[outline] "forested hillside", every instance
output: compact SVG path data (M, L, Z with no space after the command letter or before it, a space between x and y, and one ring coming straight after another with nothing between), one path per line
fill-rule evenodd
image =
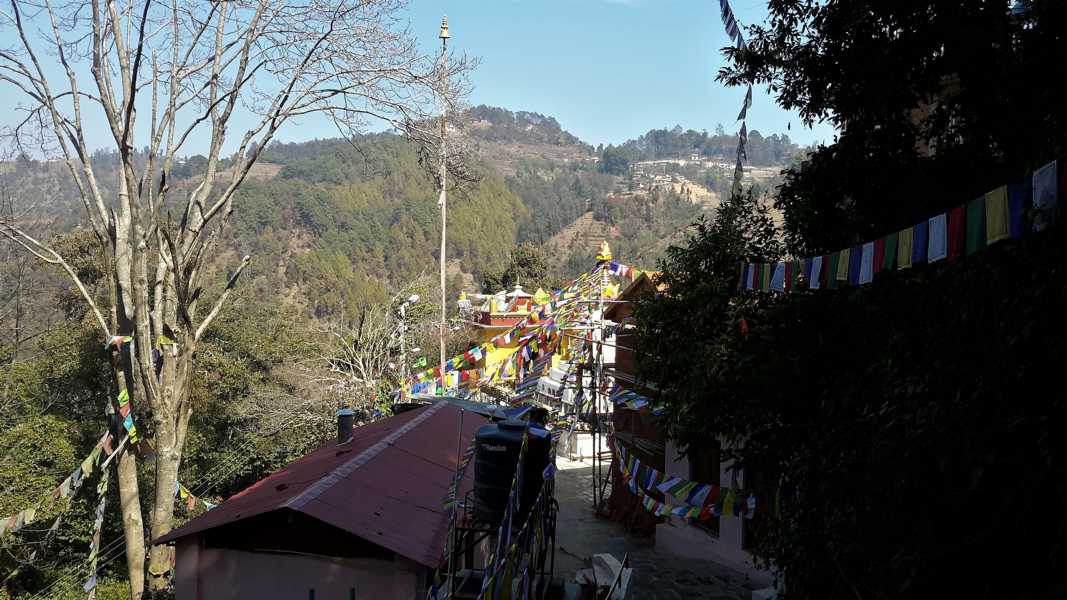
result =
M436 188L419 163L415 149L395 135L383 134L356 139L355 146L344 139L277 145L264 153L267 160L282 167L273 179L246 182L237 201L241 209L235 213L235 250L252 255L256 285L264 290L297 289L309 309L319 317L367 304L385 302L390 287L401 286L436 268L439 219ZM463 271L476 275L500 265L516 241L519 224L526 220L527 210L498 174L483 168L480 180L458 190L450 201L449 253Z
M178 480L203 501L217 502L320 443L332 430L332 411L341 401L359 408L363 420L384 408L400 370L392 341L398 299L417 292L427 299L437 297L438 192L414 146L395 135L380 133L354 138L270 144L239 190L227 234L208 265L218 286L246 254L252 259L233 296L201 344L191 393L196 406ZM477 106L472 112L472 139L480 154L476 179L449 194L449 293L514 283L550 285L589 267L597 244L607 239L620 259L649 268L701 213L712 209L681 188L643 189L637 175L604 173L594 150L544 115ZM5 241L0 247L0 440L4 450L0 465L0 514L10 514L35 502L78 465L94 445L114 390L96 323L59 265L45 265L21 248ZM84 211L63 164L20 157L0 164L0 210L61 251L95 298L108 295L105 259L93 234L82 225ZM53 537L44 524L5 538L11 551L0 560L1 590L75 593L92 525L92 493L83 493L68 506L62 503L36 516L47 525L63 512L66 525ZM110 520L104 527L99 598L117 597L124 559L120 524ZM436 355L433 303L422 302L408 311L409 363ZM103 191L116 194L116 155L101 151L91 158ZM190 155L173 168L173 187L181 188L206 167L204 157ZM374 377L356 377L345 362L362 348L387 348L386 356L354 356ZM144 448L142 487L150 492L151 448ZM537 276L512 266L532 255L540 267ZM200 501L179 507L179 521L205 509ZM138 150L134 161L143 165L148 153ZM113 488L108 503L119 502Z
M384 302L390 291L436 269L439 220L435 187L413 146L393 134L371 134L352 140L333 139L296 143L275 143L268 147L238 194L232 221L233 239L213 266L226 270L246 253L252 257L246 289L261 299L280 300L318 317L355 311L360 305ZM481 106L470 109L469 132L485 161L475 167L479 178L453 193L450 204L449 247L453 289L479 287L481 273L501 268L511 248L523 241L543 245L588 213L607 230L607 239L651 265L662 255L663 240L675 236L701 212L676 198L681 192L634 193L632 174L606 172L592 148L563 129L555 119L536 113ZM62 163L35 161L22 156L4 164L3 179L9 195L8 211L29 210L41 235L69 231L78 223L82 209L67 179ZM732 136L676 128L652 131L619 147L635 160L687 156L692 152L715 157L736 143ZM798 150L785 136L750 133L749 154L755 163L780 164ZM561 254L549 261L560 276L591 255L591 247L554 245ZM104 190L113 188L115 155L102 152L92 157ZM203 157L192 155L173 168L176 185L204 169ZM693 179L717 191L717 174L691 175ZM142 163L148 156L142 151L136 158Z

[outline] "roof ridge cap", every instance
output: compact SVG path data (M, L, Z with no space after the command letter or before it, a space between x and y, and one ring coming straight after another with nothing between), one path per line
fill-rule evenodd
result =
M365 464L389 446L448 404L446 401L438 401L398 429L340 465L311 486L279 507L300 510L328 489L349 475L356 469Z

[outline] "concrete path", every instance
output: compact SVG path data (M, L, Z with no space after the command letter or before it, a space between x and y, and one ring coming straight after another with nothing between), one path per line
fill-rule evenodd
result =
M713 562L680 558L656 552L652 538L638 538L627 533L622 525L594 516L592 506L592 468L590 464L559 458L555 494L560 506L557 522L557 548L555 573L572 582L577 570L588 566L588 557L598 553L609 553L621 560L628 551L634 571L628 598L638 600L749 600L752 591L770 585L770 580L757 581L743 574Z

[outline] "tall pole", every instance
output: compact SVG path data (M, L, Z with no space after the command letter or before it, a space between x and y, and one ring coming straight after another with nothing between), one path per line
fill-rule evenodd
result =
M406 345L405 341L406 335L406 302L402 302L399 309L400 315L400 350L401 372L401 381L406 383L408 371L406 355Z
M446 362L447 306L446 273L447 189L447 146L446 142L447 126L447 99L445 95L445 88L447 65L447 42L450 36L448 28L447 15L442 20L439 37L442 43L438 74L440 78L441 110L440 120L441 124L441 136L440 191L439 202L441 213L440 277L441 299L441 317L439 331L440 365L442 369Z

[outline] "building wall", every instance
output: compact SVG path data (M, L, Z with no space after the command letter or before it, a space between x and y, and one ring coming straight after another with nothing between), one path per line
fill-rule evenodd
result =
M392 561L363 558L335 558L318 556L202 547L198 536L193 535L177 541L176 582L176 600L234 600L246 598L300 600L347 600L352 597L377 600L411 600L423 598L425 593L424 567L408 560L399 558Z
M742 534L743 520L735 517L720 517L718 536L688 524L684 519L673 518L656 526L655 543L657 550L682 557L716 561L748 574L756 576L761 573L753 567L751 555L742 548ZM665 444L665 473L690 478L690 467L688 458L682 455L672 441L667 440ZM727 469L725 462L720 468L720 481L729 482L733 476ZM668 494L667 502L673 504L685 504L681 501ZM744 486L743 472L737 474L738 485Z

